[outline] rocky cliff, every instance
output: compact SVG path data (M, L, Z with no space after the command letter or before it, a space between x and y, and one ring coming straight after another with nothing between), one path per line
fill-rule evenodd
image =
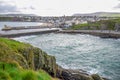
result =
M0 62L4 62L11 63L13 62L18 64L19 65L24 69L31 69L35 71L41 69L42 69L49 73L51 76L60 78L62 80L103 80L100 76L96 74L92 75L90 75L77 71L73 70L69 70L61 68L61 67L56 64L56 60L54 56L51 56L46 53L40 49L32 46L29 44L23 43L13 40L2 38L0 38Z

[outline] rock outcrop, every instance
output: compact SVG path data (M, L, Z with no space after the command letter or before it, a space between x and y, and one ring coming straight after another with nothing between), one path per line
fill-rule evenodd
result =
M22 68L27 69L31 69L35 70L42 69L49 73L51 75L55 77L56 75L56 68L57 68L56 64L56 60L54 56L47 55L45 52L40 49L39 49L28 44L22 43L12 40L1 38L0 39L0 61L3 62L1 61L10 62L15 62L19 64Z
M60 68L61 71L59 71L57 76L61 79L64 80L106 80L108 79L104 79L97 74L94 74L90 75L86 73L86 72L82 70L78 70L66 69Z

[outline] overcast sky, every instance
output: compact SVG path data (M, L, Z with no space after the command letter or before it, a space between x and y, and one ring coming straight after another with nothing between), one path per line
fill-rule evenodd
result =
M36 14L42 16L56 16L71 15L77 13L86 13L99 12L103 11L101 12L120 12L120 0L0 0L0 13L21 13Z

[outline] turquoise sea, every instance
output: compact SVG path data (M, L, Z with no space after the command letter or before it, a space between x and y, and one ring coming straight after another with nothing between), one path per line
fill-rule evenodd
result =
M40 48L49 54L55 56L58 64L63 67L69 69L69 68L74 69L82 69L86 71L90 74L97 73L102 76L110 79L111 80L120 80L120 39L105 39L89 35L75 34L63 34L57 33L59 34L52 33L48 33L50 34L43 34L39 35L27 36L15 38L14 39L22 42L26 42L31 44L35 46Z

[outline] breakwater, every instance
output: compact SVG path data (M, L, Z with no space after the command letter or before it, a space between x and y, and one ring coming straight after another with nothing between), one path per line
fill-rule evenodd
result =
M117 38L115 39L120 38L120 32L113 31L103 30L105 31L97 30L61 30L63 31L59 31L59 33L67 33L74 34L78 33L83 34L88 34L101 37L102 38Z
M45 28L43 29L36 29L22 30L18 30L4 31L0 31L0 37L10 37L8 38L12 37L16 37L30 35L36 35L46 33L56 32L59 31L59 28Z
M55 27L48 24L44 25L46 24L39 26L23 26L13 27L5 25L4 24L4 28L2 28L2 32L3 31L16 30L20 30L31 29L35 29L48 28L55 28Z
M2 32L3 31L15 30L19 30L30 29L35 29L46 28L50 28L46 26L24 26L14 27L4 26L6 27L2 28Z

